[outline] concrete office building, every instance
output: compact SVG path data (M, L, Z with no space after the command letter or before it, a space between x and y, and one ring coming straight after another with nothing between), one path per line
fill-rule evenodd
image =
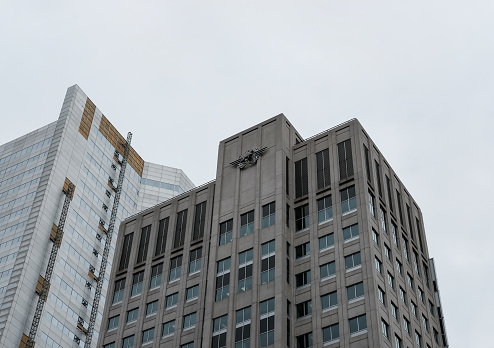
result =
M383 348L390 347L447 347L436 276L428 251L422 214L415 201L357 120L352 120L304 140L282 114L219 142L216 180L148 209L127 219L121 224L98 346L106 348L155 347L323 347Z
M8 143L0 146L0 347L19 347L23 333L29 334L38 297L35 292L40 274L44 277L52 245L50 238L53 224L58 224L65 195L61 192L66 178L76 186L68 213L62 241L55 264L49 293L37 332L36 347L70 347L84 344L85 335L77 329L78 319L82 320L87 328L97 282L88 275L89 267L94 267L96 274L99 270L106 237L104 230L108 228L115 192L111 189L111 179L117 187L122 152L120 143L126 140L83 92L76 84L68 89L58 120ZM181 170L144 162L135 150L131 148L121 196L116 227L125 217L195 187ZM109 276L107 269L92 345L96 346ZM116 241L115 235L110 253L111 262ZM119 159L114 155L117 148L120 152Z

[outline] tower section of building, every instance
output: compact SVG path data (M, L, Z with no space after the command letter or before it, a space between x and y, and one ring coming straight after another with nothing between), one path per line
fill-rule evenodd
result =
M115 259L119 266L113 269L110 281L113 298L107 300L99 346L107 348L120 346L129 347L148 344L154 347L269 347L446 347L447 343L435 281L435 274L429 257L421 211L400 180L357 120L352 120L304 140L283 115L279 115L220 142L215 181L146 210L124 221L121 226Z
M62 191L67 180L75 184L75 191L67 215L63 236L54 266L49 291L37 329L36 347L67 347L83 345L94 296L96 283L109 223L122 158L124 138L76 84L68 89L58 121L0 147L0 181L4 183L0 188L0 231L0 242L4 247L0 251L6 255L5 262L0 262L0 274L4 275L0 281L0 345L4 347L19 347L23 333L29 334L37 301L36 289L40 276L44 277L53 241L49 239L59 221L65 195ZM135 150L131 148L115 225L144 206L145 202L139 203L141 186L145 163ZM92 346L96 346L109 277L108 271L104 279L101 304L95 325L96 329ZM178 186L173 192L156 192L163 200L179 193ZM110 270L116 238L113 239L110 251ZM183 174L179 174L172 182L180 181Z

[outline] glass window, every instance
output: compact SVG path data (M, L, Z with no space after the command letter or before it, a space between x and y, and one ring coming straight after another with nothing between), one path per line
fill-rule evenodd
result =
M160 287L162 275L163 265L163 263L160 263L160 264L153 266L151 270L150 290Z
M355 238L356 238L360 235L359 234L358 224L354 224L345 228L343 228L343 236L345 241Z
M329 149L325 149L316 153L316 168L317 188L318 190L330 185L331 184L330 179L330 172L329 153Z
M383 336L387 338L388 340L389 338L389 326L382 318L381 320L382 332Z
M309 206L310 205L306 204L295 208L295 230L296 232L304 230L309 228Z
M164 337L170 336L174 334L175 326L175 320L171 320L173 321L169 321L163 324L163 328L162 335Z
M192 348L194 347L193 342L189 342L189 343L184 344L179 347L181 348Z
M400 338L396 335L395 336L395 348L402 348L402 342Z
M392 301L391 304L391 311L393 316L397 321L398 319L398 308Z
M250 336L251 314L251 306L244 308L236 311L236 319L235 342L235 348L250 348Z
M375 266L377 271L382 274L382 263L376 256L375 258Z
M406 296L406 292L400 287L400 296L401 300L405 303L407 302Z
M352 254L345 257L345 266L346 270L348 270L356 267L361 266L361 256L360 252L359 252Z
M317 200L318 216L318 223L320 224L333 219L332 204L332 199L331 195L327 196Z
M418 347L422 347L422 343L421 336L416 330L415 333L416 343Z
M359 282L359 283L354 284L347 287L347 293L348 301L351 301L355 299L360 298L364 296L364 291L363 282Z
M170 309L174 307L176 307L178 300L178 293L173 293L175 294L168 295L166 298L166 309Z
M156 314L158 307L158 300L151 302L147 304L146 309L146 316L150 316L151 315Z
M260 336L259 338L260 346L263 347L271 345L274 343L274 336L275 310L274 297L265 301L260 302L259 306L260 308Z
M341 200L341 204L342 214L350 213L351 212L356 210L357 208L356 197L355 193L355 189L354 185L344 189L340 191Z
M252 288L252 279L253 257L253 249L249 249L239 254L239 259L238 282L238 292L246 291Z
M273 202L262 206L262 228L265 228L270 226L274 224L275 222L275 202Z
M387 243L384 243L384 253L387 259L390 260L391 260L391 252L390 248L385 244Z
M380 207L380 214L381 226L383 230L384 231L386 232L387 231L386 214L386 213L382 207Z
M391 289L394 289L394 278L389 272L387 273L388 283Z
M296 286L297 288L300 287L310 284L311 280L311 271L309 270L297 274L295 275L296 281Z
M310 242L309 242L302 244L295 247L296 257L296 259L302 258L310 255Z
M186 301L190 301L198 298L198 293L199 285L197 285L187 288L186 293Z
M397 229L396 225L392 222L391 226L392 230L392 234L393 242L398 249L399 247L399 238L398 240L396 229Z
M417 306L412 300L411 303L411 311L414 317L418 318L417 310Z
M321 281L329 278L335 275L336 271L335 265L335 261L331 261L333 262L330 262L320 266L320 273Z
M365 314L349 319L350 332L351 334L367 329L366 319L366 315Z
M169 283L177 280L180 279L182 260L182 255L178 255L180 256L175 257L170 260L170 261Z
M379 235L373 228L372 230L372 238L375 244L379 245Z
M167 235L169 222L169 217L167 217L159 221L159 224L157 236L157 240L155 250L155 256L159 256L165 252L166 242Z
M142 333L142 343L143 345L149 343L150 343L153 341L154 333L154 327L147 330L144 330Z
M123 299L125 284L125 278L123 279L118 280L115 282L114 291L114 292L112 304L115 304L121 302Z
M119 319L120 315L118 315L111 318L109 318L107 331L109 331L117 328L118 327Z
M189 314L184 316L183 321L183 330L195 327L196 319L196 312Z
M132 348L134 344L134 335L126 337L123 340L122 348Z
M323 311L337 306L338 302L337 301L337 292L335 291L331 292L331 293L321 296L321 300L322 308Z
M202 264L202 248L198 248L191 251L190 252L189 271L189 275L194 274L200 272L200 271Z
M253 210L244 214L240 215L241 224L240 231L240 237L242 237L253 233L254 231L254 212Z
M405 317L403 318L404 322L404 328L405 332L407 332L409 336L410 334L410 323Z
M143 228L142 228L139 246L136 264L137 262L137 264L145 261L146 260L149 243L149 239L151 230L151 225L149 225Z
M337 323L326 327L322 329L323 337L323 343L328 343L334 340L340 339L339 338L339 324Z
M312 332L297 336L296 340L297 342L297 348L306 348L311 347L313 346L312 337Z
M370 192L368 192L369 206L370 212L373 217L375 217L375 200L374 195Z
M144 275L144 270L133 275L133 281L131 293L131 297L133 297L141 294L142 290L142 286Z
M138 316L138 308L135 308L128 311L127 312L127 319L126 323L128 324L136 321Z
M401 262L397 259L396 260L396 268L399 274L401 275L403 274L402 271L402 266Z
M227 258L217 262L216 290L215 301L219 301L225 298L229 297L229 291L230 269L230 265L231 259Z
M261 267L261 284L265 284L269 282L274 280L275 276L275 242L273 239L272 241L265 243L261 245L262 250Z
M312 307L311 300L310 300L303 302L296 305L296 315L297 319L300 318L311 315L312 311Z
M334 233L330 233L332 234L329 234L319 238L319 247L320 251L323 251L328 249L334 246Z
M384 290L382 290L379 286L378 289L378 294L379 300L384 306L385 304L385 294Z
M407 274L407 280L409 287L413 289L414 288L414 284L412 276L408 273Z
M212 347L213 348L219 348L226 347L227 322L227 315L226 315L213 319Z
M223 245L231 241L232 240L233 222L233 218L229 220L224 222L220 224L219 245Z

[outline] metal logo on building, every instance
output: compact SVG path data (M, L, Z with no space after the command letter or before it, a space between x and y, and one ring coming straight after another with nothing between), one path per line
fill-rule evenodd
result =
M250 165L254 165L267 148L267 147L260 149L256 147L256 148L248 150L235 161L230 163L233 166L242 169Z

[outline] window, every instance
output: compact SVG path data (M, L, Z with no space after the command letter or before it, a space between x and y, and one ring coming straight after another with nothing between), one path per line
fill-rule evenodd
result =
M409 336L410 334L410 323L404 316L403 319L404 329L408 334Z
M203 238L205 226L206 214L206 202L201 202L195 206L195 211L194 226L193 230L192 241L195 241L200 239Z
M131 297L133 297L141 294L144 275L144 270L133 275L133 281L131 293Z
M301 197L308 194L308 177L307 158L305 158L295 162L295 194L296 198Z
M370 166L369 159L369 152L368 148L364 145L363 144L364 149L364 153L366 169L367 180L370 182L371 180Z
M414 238L412 224L411 216L410 212L410 208L407 203L406 205L407 215L408 220L408 224L410 235L412 240L414 240Z
M108 331L112 330L117 328L119 323L119 319L120 315L119 315L109 318L107 330Z
M378 289L378 297L380 302L384 305L385 305L385 294L384 290L382 290L379 286Z
M396 334L395 337L395 348L402 348L402 341Z
M125 284L125 278L123 279L118 280L115 282L114 291L114 292L112 304L115 304L121 302L123 299Z
M351 140L349 139L344 141L337 144L338 150L339 167L340 175L340 180L343 180L352 176L353 176L353 164L352 155Z
M366 330L367 326L366 320L366 316L365 314L349 319L350 333L352 334L356 333L360 331Z
M320 224L333 219L332 204L332 199L331 195L327 196L317 200L318 218L318 223Z
M323 343L325 344L335 340L339 339L339 324L337 323L323 328L322 330L323 336Z
M286 208L286 225L289 229L290 225L290 207L287 203Z
M134 344L134 335L126 337L123 339L122 348L132 348Z
M227 324L228 319L227 315L226 315L213 319L212 346L212 348L219 348L226 347Z
M387 191L388 195L389 206L391 211L393 211L393 203L392 198L391 187L390 180L388 176L385 176L386 180Z
M275 242L273 239L272 241L265 243L261 245L262 252L261 265L261 284L265 284L269 282L274 280L275 276Z
M166 241L168 229L169 221L169 217L160 220L158 229L156 246L155 251L155 256L159 256L165 252Z
M422 316L422 323L424 328L428 333L429 331L429 327L428 320L423 314Z
M219 301L225 298L229 297L230 268L231 257L224 259L217 262L216 290L215 301Z
M391 250L386 244L385 242L384 245L384 253L387 259L391 261Z
M133 237L133 233L130 233L126 235L125 234L122 249L122 251L119 264L119 271L126 269L128 267L130 258Z
M414 317L418 318L417 310L417 306L412 300L411 303L411 311Z
M375 160L375 166L376 178L378 190L379 196L383 197L382 196L382 191L381 180L380 171L380 167L379 163Z
M253 233L254 231L254 211L251 211L240 215L241 224L240 231L240 237L242 237Z
M173 293L175 294L168 295L166 298L166 309L170 309L176 307L178 300L178 293Z
M235 342L235 348L250 348L250 336L251 314L251 308L250 306L236 311L236 319Z
M424 293L420 287L418 287L418 296L421 302L425 304L425 300Z
M329 234L319 238L319 246L320 252L328 249L332 247L334 247L334 233L330 233L332 234Z
M439 337L438 332L434 327L433 329L433 333L434 339L437 344L439 344Z
M252 288L252 279L253 257L253 249L249 249L239 254L238 287L238 292L243 292L248 290Z
M422 343L421 336L416 330L415 333L416 343L418 347L422 347Z
M414 260L414 269L416 273L420 276L420 269L418 261L418 254L414 251L413 250Z
M154 333L154 327L147 330L144 330L142 333L142 345L149 343L150 343L153 341Z
M163 263L160 263L160 264L153 266L151 270L151 274L150 287L149 285L150 290L160 287L162 275L163 265Z
M414 287L413 278L409 275L411 274L407 273L407 280L409 287L413 289Z
M330 175L329 150L329 149L326 149L316 153L316 166L317 188L318 190L328 186L330 186L331 182Z
M158 300L151 302L147 304L146 309L146 316L149 316L157 313L158 305Z
M310 205L306 204L295 208L295 231L301 231L309 228L309 206Z
M398 248L399 248L399 241L397 235L396 229L397 229L396 225L392 222L391 224L392 232L392 236L394 245Z
M199 285L195 285L186 289L186 301L191 301L198 298L198 293Z
M139 247L138 252L136 264L137 262L137 264L145 261L146 260L149 243L149 239L151 230L151 225L145 226L147 227L142 228L141 233Z
M358 252L353 254L352 254L345 257L345 267L347 271L356 267L361 266L361 256L360 252Z
M297 336L296 340L297 342L297 348L305 348L312 347L312 332Z
M382 319L381 318L382 333L385 338L389 339L389 325Z
M330 262L321 266L320 267L320 273L321 281L328 279L334 276L336 272L335 263L335 261L331 261L333 262Z
M174 334L175 326L175 320L173 320L163 324L162 337L166 337L170 336Z
M260 346L263 347L268 346L274 343L274 332L275 314L275 310L274 297L265 301L260 302L259 306L260 308L260 339L259 337Z
M311 271L309 270L297 274L295 275L296 285L297 288L307 285L309 285L311 281Z
M275 222L275 202L273 202L262 206L262 228L265 228L270 226L274 224Z
M380 207L380 214L381 226L383 230L383 231L387 232L386 215L386 213L382 207Z
M426 285L430 290L430 288L429 271L427 266L426 265L424 261L423 264L424 277Z
M402 224L403 218L402 212L401 199L401 195L397 189L396 192L396 197L397 199L398 209L400 221Z
M290 245L287 241L286 244L286 280L289 285L290 283L290 276L291 278L290 271Z
M342 214L350 213L351 212L356 210L357 208L356 202L355 187L351 186L347 188L340 191L341 200L341 204Z
M291 313L290 315L291 309L291 305L290 301L287 300L287 335L286 339L287 347L290 347L291 337Z
M370 214L375 218L376 217L375 212L375 198L373 194L369 191L368 193L369 205Z
M408 242L406 238L403 238L402 240L403 248L403 252L405 257L407 261L409 261L408 246Z
M170 261L169 283L177 280L180 279L182 260L182 255L178 255L180 256L175 257L170 260Z
M187 216L187 209L181 211L177 213L176 228L174 237L174 241L173 248L177 248L182 246L184 245L186 228Z
M400 275L403 275L402 269L402 265L400 261L397 258L396 260L396 269Z
M224 222L220 224L219 245L223 245L231 241L232 240L233 222L233 218L229 220Z
M302 244L295 247L296 257L296 259L302 258L310 255L310 242L309 242Z
M428 302L429 306L429 310L432 316L436 315L434 313L434 304L429 300Z
M127 317L126 324L129 324L134 322L137 321L138 313L138 308L134 308L134 309L127 311Z
M382 274L382 263L376 256L375 258L375 265L376 269L378 272L378 273Z
M358 223L345 228L343 228L343 236L345 241L347 241L358 237L359 235Z
M290 163L290 161L288 157L286 157L285 166L285 174L286 172L285 180L286 194L289 195L289 191L290 183L289 174L291 170Z
M391 304L391 311L393 316L397 321L398 319L398 308L392 301Z
M202 264L202 248L198 248L191 251L190 250L189 265L189 275L191 275L200 272L200 271Z
M403 302L406 304L407 302L406 296L406 292L400 287L400 298L402 301Z
M321 297L322 310L324 311L337 306L337 293L338 292L334 291L330 293L322 296Z
M196 319L196 312L183 316L183 330L190 329L194 327L195 327Z
M372 238L375 244L379 245L379 235L373 228L372 230Z
M115 348L115 342L111 342L113 343L106 344L102 347L104 348Z
M184 344L179 347L181 348L194 348L193 343L194 342L190 342L185 344Z
M394 278L389 272L387 273L388 283L391 289L394 289Z
M359 283L354 284L347 287L347 293L348 301L351 301L356 299L361 298L364 296L364 291L363 282L359 282Z
M311 300L310 300L303 302L296 305L296 318L298 319L303 317L310 316L312 312L312 307Z

